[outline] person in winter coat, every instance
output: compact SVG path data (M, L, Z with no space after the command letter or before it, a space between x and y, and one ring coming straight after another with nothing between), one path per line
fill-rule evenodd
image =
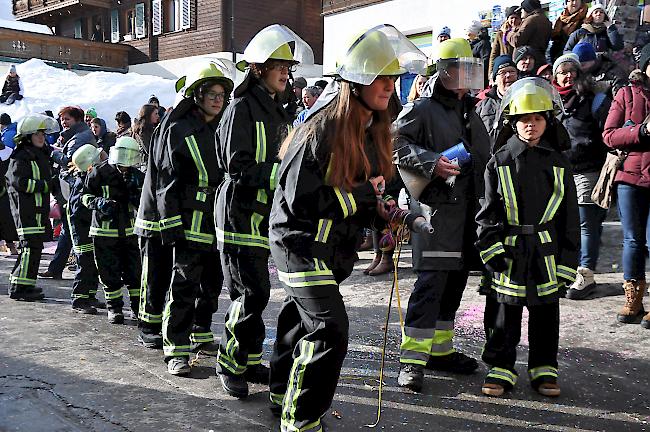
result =
M269 240L281 283L287 294L278 318L276 341L271 362L270 388L273 411L281 414L281 431L322 431L321 420L331 405L347 349L349 323L339 286L352 272L356 248L361 242L361 227L382 222L387 216L382 195L383 186L394 174L390 133L392 107L399 108L395 93L395 78L407 70L399 59L426 59L422 53L392 26L383 25L364 32L338 61L337 78L325 91L302 126L296 129L282 145L282 162L278 171L278 183L271 212Z
M521 23L521 11L519 7L515 6L513 6L506 8L505 13L506 20L503 23L500 29L495 32L490 54L488 70L487 76L492 77L493 73L495 59L500 56L505 55L512 57L514 50L513 46L508 43L508 35L519 27Z
M628 76L622 68L605 54L598 56L590 43L584 42L580 42L574 47L572 52L577 55L580 61L582 71L590 77L594 84L594 92L606 94L610 100L614 97L618 90L628 84Z
M163 349L168 372L173 375L187 375L190 371L189 358L191 351L216 356L219 350L211 330L212 316L216 311L223 280L223 271L220 265L214 222L214 206L217 188L223 180L223 171L218 167L217 152L219 145L216 131L222 114L233 88L234 64L229 73L224 62L205 62L194 65L177 85L182 99L170 114L164 130L157 132L160 150L156 152L156 203L159 220L161 241L164 248L172 246L171 279L162 319ZM162 263L153 261L149 265L157 266ZM164 295L159 287L151 287ZM169 270L163 266L162 272Z
M154 130L160 121L160 117L157 106L152 104L146 104L141 107L135 122L132 128L132 135L140 145L142 165L139 167L144 171L146 168L146 163L148 159L151 137Z
M440 43L451 38L451 31L449 27L447 26L443 26L438 33L437 38L438 43Z
M509 127L504 127L496 142L496 151L488 163L485 173L485 190L482 208L475 218L479 226L476 246L486 267L492 274L492 286L499 308L493 328L484 346L482 358L490 367L482 387L482 393L491 396L499 396L515 386L518 377L515 366L521 331L523 306L527 307L529 313L528 334L529 344L528 373L531 385L539 393L550 398L561 395L558 383L559 298L565 284L571 283L575 280L580 244L577 199L570 163L561 151L566 145L566 133L554 117L554 111L562 109L559 95L548 82L540 78L526 78L512 85L503 99L504 115L508 116Z
M591 193L598 179L608 150L602 140L602 131L611 101L606 95L594 93L589 77L582 73L578 56L572 53L558 57L553 67L554 75L552 83L561 96L565 112L559 113L558 118L569 134L571 147L563 153L570 161L577 192L581 232L581 247L580 260L576 280L569 288L566 297L572 299L587 299L594 293L596 286L594 275L598 259L602 227L607 211L592 202Z
M515 62L507 55L496 57L491 80L494 84L486 94L486 97L476 105L476 112L483 122L491 140L491 147L493 146L497 136L503 126L502 122L498 121L501 116L499 110L502 98L506 91L518 78L518 73Z
M479 21L475 21L467 30L467 35L472 51L474 57L482 60L482 64L484 68L484 88L488 87L488 70L490 61L491 43L487 28L483 27Z
M552 31L552 25L544 13L539 0L525 0L521 3L522 13L522 20L521 24L516 30L509 33L507 37L508 43L516 49L522 46L530 46L537 66L544 64L546 59L545 55Z
M23 87L22 82L16 71L15 65L11 65L8 71L8 74L3 85L1 94L0 95L0 103L3 103L7 105L12 105L16 101L22 100L24 91Z
M89 129L91 127L91 123L93 119L97 118L97 113L95 109L96 108L90 107L92 108L87 109L84 114L84 122L88 125Z
M111 147L115 144L117 137L114 132L108 131L106 123L103 119L99 118L93 118L90 123L90 128L96 141L96 147L101 148L107 155Z
M20 241L21 251L10 276L9 295L11 299L29 301L43 300L44 295L41 289L36 287L37 274L44 241L51 237L51 227L49 221L49 193L51 189L51 163L49 154L50 150L45 144L45 133L52 133L58 131L58 125L55 120L45 116L34 114L27 116L20 120L15 138L16 148L11 157L7 174L8 193L13 217Z
M650 313L644 315L643 297L647 287L646 282L645 268L647 245L647 227L650 222L650 135L649 127L650 105L650 43L641 50L639 62L639 70L633 72L630 79L630 85L619 90L615 97L606 120L603 135L604 142L613 149L624 151L627 155L615 178L615 185L618 198L618 208L624 235L622 260L624 277L625 304L616 317L622 323L635 323L642 317L641 324L646 328L650 328Z
M0 239L4 240L6 249L13 255L19 255L15 243L18 239L15 225L12 217L5 176L9 165L9 160L15 146L14 138L17 132L17 123L12 123L10 116L6 113L0 114L0 213Z
M244 60L236 66L247 73L243 81L235 90L233 102L227 107L219 124L219 144L218 153L219 167L227 174L218 191L215 213L217 236L224 274L224 284L229 290L231 303L225 317L226 322L217 360L217 371L223 388L230 395L241 398L248 395L248 382L268 383L268 370L261 362L265 328L261 315L267 305L270 295L268 221L273 195L277 184L279 160L277 155L281 140L287 135L292 119L282 106L281 96L286 89L290 73L303 55L311 61L312 49L288 27L276 24L262 30L251 40L244 53ZM293 52L289 45L290 40L297 45Z
M99 279L103 287L107 305L109 323L120 324L124 322L122 289L125 284L129 294L132 313L137 317L139 308L139 278L142 271L136 238L133 234L135 210L139 203L144 174L133 167L139 162L139 146L132 137L121 137L111 149L108 159L97 166L86 176L81 199L83 205L92 211L92 222L89 233L92 238Z
M590 43L599 54L622 50L624 46L623 38L618 31L617 26L610 19L605 10L605 6L596 0L589 9L583 25L571 34L564 48L564 52L571 52L576 45L582 41Z
M439 45L438 75L433 82L431 96L419 98L412 106L407 106L396 121L395 159L400 170L408 170L429 183L420 196L411 199L411 210L418 213L427 212L437 235L412 234L413 250L413 268L419 274L409 301L401 344L399 385L417 392L421 391L424 377L424 368L471 374L478 366L477 361L457 351L453 345L455 315L460 303L470 269L482 268L473 246L475 229L474 219L482 189L482 174L490 153L490 139L483 123L475 112L475 100L469 94L469 89L483 86L482 65L465 59L471 56L471 50L466 40L452 38ZM471 156L471 162L461 167L442 154L459 143Z
M546 59L548 63L553 64L556 59L563 54L565 46L571 34L581 27L587 15L588 8L586 3L582 0L567 0L565 8L561 14L556 20L554 24L548 49Z
M514 50L513 55L513 59L517 67L518 73L519 78L524 78L528 77L535 76L535 72L537 68L537 64L532 47L528 46L521 46Z
M132 136L131 126L132 127L130 115L124 111L120 111L116 113L115 120L117 128L115 133L117 138L124 136Z
M12 121L11 117L8 114L4 113L0 115L0 142L5 146L3 147L12 149L15 148L15 143L13 139L17 132L17 123Z

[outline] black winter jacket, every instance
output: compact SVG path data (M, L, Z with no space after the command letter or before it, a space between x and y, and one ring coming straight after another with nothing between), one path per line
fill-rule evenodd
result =
M497 136L503 125L503 120L497 121L499 117L499 111L501 102L501 98L498 94L496 84L486 93L486 97L476 105L476 112L481 119L490 137L491 148L493 147Z
M95 145L96 141L94 135L85 122L81 121L60 133L60 143L62 146L62 151L54 151L52 154L52 160L59 165L59 174L61 190L64 199L67 201L70 194L70 188L74 182L73 169L69 167L74 152L82 146L89 143Z

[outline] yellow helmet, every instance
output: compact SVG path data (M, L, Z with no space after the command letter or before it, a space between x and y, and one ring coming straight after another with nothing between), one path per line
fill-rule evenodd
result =
M204 61L194 64L186 75L178 79L175 86L177 93L181 93L183 97L192 97L193 91L203 83L210 80L214 80L224 86L224 90L229 94L232 90L234 86L233 80L234 72L228 65L226 60L219 59L218 61Z
M243 55L243 60L237 63L237 68L243 72L251 63L261 64L270 59L289 61L295 64L299 63L306 64L313 64L313 52L310 46L294 32L286 26L279 24L274 24L263 29L254 36L245 49ZM293 52L290 46L292 42L294 46Z
M484 87L484 67L481 59L473 57L472 51L468 41L461 38L453 38L444 41L439 44L438 51L438 58L436 62L436 69L439 75L439 78L445 88L450 90L465 89L480 89Z
M72 163L79 171L83 172L87 171L90 167L99 161L99 156L103 150L100 148L98 148L91 144L85 144L75 151L72 157Z
M13 139L15 143L19 143L23 138L38 131L42 131L48 134L56 133L60 131L59 125L54 118L41 114L31 114L22 118L17 125L17 132Z
M525 78L514 83L509 87L504 96L501 105L501 110L503 115L514 116L540 112L555 112L563 109L560 94L545 79L535 77Z
M110 148L109 153L109 158L108 160L110 164L123 166L127 167L134 166L141 162L140 148L138 143L133 137L123 136L118 138L115 145Z
M473 54L469 42L462 38L451 38L440 43L438 47L438 60L445 60L465 58L472 58Z

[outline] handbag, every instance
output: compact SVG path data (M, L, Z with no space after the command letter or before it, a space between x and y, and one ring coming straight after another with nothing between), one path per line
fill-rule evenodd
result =
M592 191L591 198L593 203L604 209L608 209L611 205L613 190L613 186L617 171L618 171L627 156L627 153L616 149L615 151L607 153L606 159L601 171L598 179Z

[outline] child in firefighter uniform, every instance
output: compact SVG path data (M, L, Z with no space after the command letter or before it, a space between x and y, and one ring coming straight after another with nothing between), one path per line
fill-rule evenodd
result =
M90 235L93 239L95 258L100 281L103 286L107 305L109 322L119 324L124 323L122 286L127 285L133 315L137 318L139 303L139 278L141 271L141 266L137 241L133 231L135 212L135 208L139 203L144 174L134 167L139 161L139 146L132 137L120 137L110 151L108 160L95 167L86 177L83 190L82 204L93 211Z
M173 247L172 278L164 309L162 328L164 354L168 372L174 375L186 375L190 373L189 358L191 351L216 356L218 348L211 330L212 316L216 311L223 280L216 239L214 221L214 205L217 189L223 178L223 172L217 167L217 153L216 130L223 109L233 88L234 65L229 69L223 60L197 63L176 85L182 98L170 115L169 122L159 132L161 151L152 156L161 158L156 162L158 187L156 197L162 245Z
M399 103L392 105L395 78L409 70L417 74L419 69L400 63L400 59L412 59L415 65L425 65L426 57L394 27L384 24L362 34L339 59L336 80L330 84L310 111L305 123L297 128L281 148L282 159L270 219L270 242L273 259L277 266L279 278L287 294L278 318L276 340L271 361L270 396L274 412L281 413L281 431L317 432L322 430L321 420L332 403L342 365L347 352L349 321L339 286L352 272L357 247L361 244L361 228L373 225L379 228L386 217L383 201L376 199L393 174L392 157L391 122L396 116Z
M485 174L485 201L476 219L479 226L477 246L486 268L493 273L491 286L499 304L494 327L485 344L482 357L490 367L481 391L486 395L499 396L516 384L518 376L515 370L516 350L520 340L523 306L529 310L528 336L529 344L528 373L532 387L542 395L553 397L561 394L558 383L559 299L561 292L575 280L580 248L580 229L576 192L570 163L561 152L567 147L568 135L553 113L562 109L561 97L548 82L539 78L525 78L513 84L504 95L501 110L508 120L497 140L494 155L488 164Z
M72 289L72 307L75 312L86 314L95 314L97 301L95 297L99 280L97 269L94 258L94 248L90 233L90 228L92 220L92 211L82 204L82 200L84 183L88 172L107 155L99 148L92 144L85 144L74 152L72 159L72 163L75 169L73 175L74 181L70 189L70 195L66 211L77 266Z
M276 24L263 29L253 38L244 51L244 60L236 64L239 69L246 72L244 80L235 90L233 103L225 110L219 126L219 167L226 172L225 180L219 189L215 212L218 241L224 272L224 284L229 290L231 304L225 316L226 324L221 340L217 363L217 370L224 390L234 397L246 397L248 393L247 382L268 383L268 368L261 364L265 327L261 316L270 298L268 224L268 219L277 179L278 159L277 154L281 140L287 135L292 119L283 107L283 97L290 72L302 58L313 64L313 54L310 47L289 28ZM288 43L293 43L295 47L293 53Z
M45 142L45 134L55 133L60 130L56 120L43 115L28 115L18 122L15 139L16 147L11 156L7 174L7 184L11 210L19 238L21 250L10 276L9 295L12 300L35 301L44 299L43 291L35 286L44 240L51 238L51 227L49 223L49 198L51 175L50 149Z

